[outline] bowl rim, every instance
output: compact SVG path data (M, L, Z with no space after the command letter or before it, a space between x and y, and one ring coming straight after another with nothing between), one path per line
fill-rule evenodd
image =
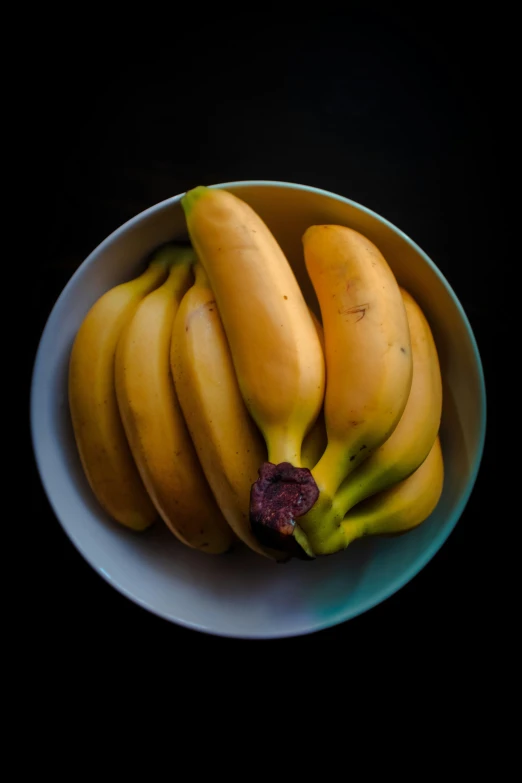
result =
M465 489L459 502L444 527L411 566L370 598L364 600L355 608L341 610L322 621L306 625L296 630L269 632L240 632L224 631L195 622L186 621L156 608L119 583L97 564L60 516L50 492L46 478L43 455L39 453L36 438L37 407L35 389L40 366L43 361L41 350L51 319L82 270L123 233L146 218L170 205L178 203L185 193L175 195L153 205L134 216L113 231L89 253L72 275L56 300L47 319L39 341L33 366L30 391L30 425L33 450L41 482L52 509L63 530L81 555L98 574L121 594L152 614L191 630L221 637L258 640L295 637L314 633L333 627L356 617L384 602L412 580L429 562L441 548L454 529L468 502L477 479L484 450L487 416L485 377L479 349L471 325L462 305L451 285L438 267L416 242L391 222L374 211L348 198L324 189L290 182L271 180L237 180L209 185L213 189L226 189L236 187L272 187L309 192L328 197L354 207L385 225L411 245L424 260L446 288L458 310L472 347L473 357L478 371L480 421L477 447L475 451Z

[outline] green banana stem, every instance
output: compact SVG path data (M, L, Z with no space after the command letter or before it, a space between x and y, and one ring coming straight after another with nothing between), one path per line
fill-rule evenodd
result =
M294 530L293 536L299 545L310 559L315 559L315 554L308 538L300 526L296 523Z
M273 430L266 430L265 437L268 454L268 461L276 465L282 463L287 462L296 468L302 468L301 458L302 442L298 439L289 431L282 431L278 427Z
M198 201L209 193L209 188L202 186L197 186L189 191L182 197L181 202L182 207L185 213L186 217L188 217L197 201Z
M321 458L317 464L312 470L312 474L318 486L320 491L330 498L334 498L341 484L360 462L363 455L351 455L347 452L345 444L329 440L325 450Z
M336 519L343 519L346 514L356 505L375 493L379 491L379 487L374 487L372 483L364 484L356 480L356 474L347 477L342 483L334 497L332 504L333 512Z
M197 260L195 252L190 244L182 244L171 242L163 245L155 250L150 259L150 263L163 265L168 268L177 265L183 265L192 264Z

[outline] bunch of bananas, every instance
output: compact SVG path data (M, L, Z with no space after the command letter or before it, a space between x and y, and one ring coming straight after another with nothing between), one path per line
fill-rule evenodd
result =
M159 515L182 543L208 553L225 553L238 539L257 553L280 562L293 555L305 559L337 552L361 536L400 534L420 524L435 508L443 487L443 462L438 434L442 407L442 384L437 352L428 322L416 302L399 285L379 249L358 232L338 225L310 226L303 238L305 263L320 305L322 325L309 309L284 254L266 225L246 203L227 191L197 187L182 198L191 245L167 244L156 251L143 274L106 292L91 308L78 331L69 362L69 399L75 437L85 474L100 504L113 519L134 530L146 530Z

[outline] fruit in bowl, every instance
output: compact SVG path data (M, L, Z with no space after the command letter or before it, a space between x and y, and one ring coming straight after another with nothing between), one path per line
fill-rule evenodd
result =
M455 523L472 486L482 448L484 403L480 362L467 321L446 282L416 246L385 221L346 199L305 187L271 183L254 183L191 191L141 215L102 244L64 292L46 328L35 367L33 387L33 437L42 478L63 525L94 566L136 600L176 621L231 635L286 635L310 630L350 617L394 591L428 560ZM68 430L64 405L43 424L43 406L49 405L48 384L63 391L64 370L69 377L69 397L75 437ZM61 340L57 363L44 373L41 355L65 314L67 340ZM209 582L241 589L244 593L216 604L207 591ZM59 433L53 460L43 465L42 438L49 426ZM325 602L341 608L324 622L313 608L321 594ZM288 584L286 607L268 597L283 581ZM80 455L91 498L82 486L73 451ZM182 238L184 222L193 248L172 244ZM474 403L464 411L465 390L474 393ZM202 556L230 550L236 554L222 559ZM64 508L64 498L77 513L74 522ZM248 550L254 560L245 571L242 564ZM456 351L463 360L461 373L451 355ZM211 604L218 619L209 620L205 607ZM353 541L369 536L371 549ZM235 620L224 613L239 604ZM410 531L406 537L371 539ZM73 298L82 303L71 316ZM287 562L275 570L270 560ZM87 282L79 295L78 277ZM146 531L135 537L128 527Z
M138 531L148 527L158 513L182 543L209 553L224 553L232 545L232 532L255 551L281 561L283 553L309 559L340 551L361 535L403 532L423 522L436 505L442 490L443 462L437 442L442 406L442 385L437 351L427 320L413 298L400 287L384 257L370 239L348 227L326 224L309 227L303 237L305 263L320 305L322 327L316 324L286 257L268 227L248 204L228 191L197 187L182 198L192 247L168 245L156 251L142 275L105 293L90 309L75 338L69 366L69 400L76 441L86 476L99 502L115 520ZM302 466L303 442L316 423L324 401L325 449L311 469ZM357 503L378 494L378 516L357 508ZM431 469L415 475L432 451Z

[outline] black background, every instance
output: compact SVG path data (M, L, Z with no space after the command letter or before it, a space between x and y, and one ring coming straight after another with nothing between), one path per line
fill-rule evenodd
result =
M250 16L224 12L214 22L155 20L156 28L138 33L105 24L82 34L83 19L76 20L74 36L55 36L52 45L42 45L33 62L31 82L32 113L39 121L32 143L38 182L45 196L37 217L41 251L32 280L32 346L28 354L27 387L38 340L54 302L77 265L113 230L146 207L196 185L243 179L289 180L332 190L367 206L392 221L416 241L441 268L464 305L482 353L489 393L492 381L488 370L492 351L490 282L480 270L498 248L492 228L496 216L483 206L497 175L496 96L493 74L482 43L487 32L427 11L425 18L356 10L289 21L253 10ZM422 573L384 604L342 626L307 637L269 642L244 642L210 637L181 629L144 612L114 591L91 570L67 539L51 511L30 457L30 508L34 530L34 633L43 632L49 661L59 648L92 665L110 660L148 660L151 649L192 661L224 651L232 660L266 656L275 662L282 653L288 661L337 644L341 656L356 648L359 661L392 638L395 652L404 649L404 662L434 653L442 663L451 645L453 664L465 663L490 617L491 584L484 584L482 568L489 501L487 476L492 452L490 433L476 489L454 533Z

